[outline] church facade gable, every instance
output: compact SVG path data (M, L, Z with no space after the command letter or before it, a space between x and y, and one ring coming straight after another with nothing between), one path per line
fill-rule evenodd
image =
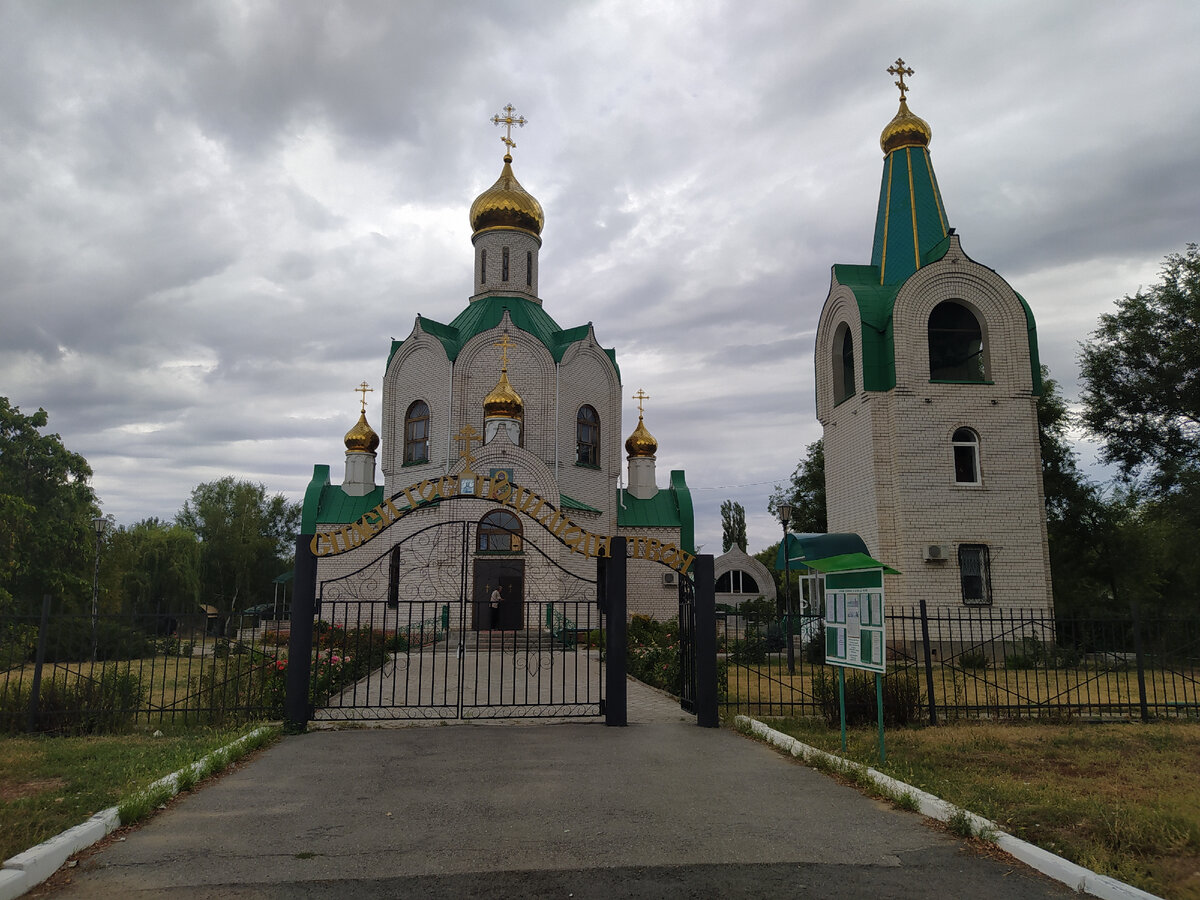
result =
M407 483L434 469L443 470L450 459L451 409L451 364L441 342L421 329L419 324L389 360L383 383L383 473L386 487L394 491L401 482ZM424 404L426 421L422 427L419 423L419 407L414 409L415 404ZM412 420L413 428L408 428L410 411L417 414Z

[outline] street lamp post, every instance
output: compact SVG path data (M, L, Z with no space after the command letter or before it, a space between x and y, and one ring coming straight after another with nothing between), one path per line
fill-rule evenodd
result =
M793 640L793 618L790 594L790 549L788 545L788 530L792 512L792 505L785 503L780 503L777 508L783 528L783 544L785 567L785 580L784 585L785 593L786 633L786 650L789 675L795 675L795 664Z
M96 545L94 571L92 599L92 619L93 641L91 659L95 664L98 651L98 581L100 558L101 541L107 529L108 523L107 518L103 516L93 518L92 523L96 536Z

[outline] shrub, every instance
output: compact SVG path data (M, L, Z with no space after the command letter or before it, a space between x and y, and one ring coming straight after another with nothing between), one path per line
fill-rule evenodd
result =
M730 662L741 665L757 665L765 663L767 659L767 643L762 634L761 629L755 626L748 626L744 633L744 637L730 642L728 648L728 657Z
M982 670L989 667L990 661L985 653L981 651L966 651L959 656L958 661L961 668L972 670Z
M890 726L903 726L917 721L925 702L918 676L913 672L892 672L883 679L884 723ZM847 670L845 678L845 703L846 725L851 726L876 723L878 717L875 678L871 673ZM813 683L813 694L829 726L837 726L840 720L837 675L823 671L816 674Z
M126 667L111 666L96 669L92 677L74 677L63 675L42 681L39 692L38 709L33 725L36 732L60 735L80 735L117 732L129 729L135 724L138 712L143 704L145 692L140 678ZM0 694L0 723L6 733L14 734L25 731L29 723L30 690L27 684L21 683Z
M627 673L639 680L678 696L681 692L682 678L680 663L680 648L677 619L661 623L645 615L633 615L627 629Z
M127 625L105 617L94 620L87 616L73 616L58 618L47 631L46 637L45 658L46 662L76 662L91 659L94 645L97 660L119 660L139 658L153 654L155 642L151 636ZM34 659L31 652L29 659Z
M807 662L813 665L821 665L825 663L826 646L824 622L821 620L816 631L804 645L804 657Z

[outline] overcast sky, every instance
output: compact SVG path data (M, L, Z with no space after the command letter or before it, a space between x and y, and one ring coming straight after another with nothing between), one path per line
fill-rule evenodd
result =
M1189 2L682 2L298 2L26 2L0 3L0 392L28 414L43 406L68 447L89 459L103 509L122 523L174 515L196 484L232 473L299 500L316 462L343 473L342 437L358 416L356 385L370 382L368 419L380 428L380 389L391 337L407 337L417 313L448 323L465 305L473 282L468 205L498 177L504 147L489 119L510 101L530 124L516 132L515 174L546 210L539 285L546 310L565 328L592 321L600 343L617 349L626 395L621 439L636 425L635 390L647 391L646 424L659 441L658 480L683 467L696 499L697 541L720 553L720 501L735 498L747 508L751 552L779 538L764 505L774 483L785 482L820 427L814 416L813 338L832 263L868 263L882 166L879 132L896 112L898 93L886 69L899 55L912 67L910 109L933 126L931 151L949 219L969 256L997 270L1034 308L1043 358L1072 400L1078 396L1076 348L1116 299L1156 280L1163 256L1200 239L1200 4Z

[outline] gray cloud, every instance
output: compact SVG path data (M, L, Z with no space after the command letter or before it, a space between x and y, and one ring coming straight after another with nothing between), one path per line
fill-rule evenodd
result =
M776 539L764 500L821 431L813 416L812 336L833 263L868 262L882 158L876 138L897 107L886 66L900 54L915 68L910 106L934 127L933 157L949 215L971 256L1001 272L1030 302L1038 318L1042 355L1071 397L1077 392L1076 346L1115 299L1155 279L1162 256L1198 238L1200 192L1193 162L1200 135L1196 82L1200 11L1170 1L1126 6L847 3L511 2L449 6L429 3L79 3L7 4L0 13L0 228L0 391L28 411L44 405L69 447L88 456L105 509L122 521L173 514L197 482L234 472L298 499L316 461L341 469L343 435L358 413L353 387L364 379L378 386L392 337L405 337L417 312L449 322L472 290L468 204L498 176L502 146L487 119L509 100L531 121L517 133L516 174L547 210L540 284L547 309L564 327L593 321L601 344L616 347L628 394L644 386L661 469L685 468L696 491L698 540L719 545L719 502L729 496L747 506L752 549ZM631 429L637 407L627 399L623 431ZM378 393L367 413L378 425Z

